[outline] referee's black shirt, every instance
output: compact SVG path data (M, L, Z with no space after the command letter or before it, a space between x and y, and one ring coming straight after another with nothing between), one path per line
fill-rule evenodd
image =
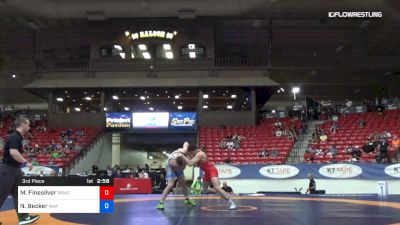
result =
M4 154L2 162L6 164L10 165L14 167L18 167L18 169L21 165L20 163L15 160L14 159L11 155L10 153L10 149L17 149L22 155L23 153L23 143L22 145L23 138L21 134L17 131L14 131L13 133L8 136L4 146Z
M310 191L309 189L310 194L315 193L316 189L316 183L314 179L310 179L309 185ZM311 187L314 187L312 190Z

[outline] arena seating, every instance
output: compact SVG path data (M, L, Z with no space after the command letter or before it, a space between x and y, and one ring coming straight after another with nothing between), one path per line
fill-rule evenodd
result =
M286 125L287 128L293 125L299 129L301 125L301 121L297 120L291 121L290 117L282 119L266 119L260 122L260 124L256 126L230 126L223 128L221 128L214 126L201 127L199 133L199 145L205 147L207 155L210 161L216 163L222 163L229 158L233 164L284 164L295 142L284 136L280 137L276 137L275 132L276 128L273 124L279 121ZM237 135L243 136L246 138L241 141L241 148L232 150L226 149L219 149L218 146L221 140L228 136L232 136ZM259 157L260 150L265 147L269 151L275 149L279 151L279 156L275 157Z
M97 136L101 133L101 129L93 128L70 128L71 132L78 140L74 143L81 147L82 151L68 150L63 150L68 156L65 158L60 158L54 159L54 164L60 167L68 167L76 158L81 152L86 150ZM47 132L41 132L32 127L31 132L33 136L30 140L29 146L33 147L37 144L40 149L42 149L48 144L53 143L57 144L62 142L60 135L61 131L69 130L66 128L47 128ZM51 153L43 154L37 153L36 158L40 165L44 166L49 164ZM0 137L6 139L8 130L12 127L12 120L5 120L3 126L0 130ZM83 131L83 136L75 136L77 130ZM40 125L47 122L43 121L36 123ZM28 158L28 156L25 152L23 157ZM3 150L0 148L0 154L3 154Z
M329 148L333 145L335 145L338 151L335 161L340 162L348 162L351 156L345 152L346 147L351 143L354 146L359 146L360 149L367 141L370 134L377 132L378 133L383 133L385 129L395 136L400 137L400 110L389 110L385 112L385 116L379 116L376 112L358 113L346 114L345 116L341 116L337 122L340 128L334 133L330 131L331 122L326 122L320 127L324 133L328 135L328 141L312 145L312 147L320 147L321 149L325 149ZM375 158L376 154L366 154L363 152L359 162L376 162ZM324 156L316 156L312 162L317 163L327 163L333 160L331 156L326 155ZM397 153L393 148L389 147L389 156L393 157ZM359 120L362 119L366 122L366 126L363 128L359 128ZM304 157L305 162L309 162L310 155L306 153Z

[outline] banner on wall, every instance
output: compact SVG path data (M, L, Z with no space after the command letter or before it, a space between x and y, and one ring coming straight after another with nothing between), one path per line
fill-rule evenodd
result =
M312 174L317 179L358 179L383 180L400 179L400 164L394 164L390 165L386 164L359 164L340 163L336 164L306 164L284 165L263 165L259 164L253 165L233 165L229 164L215 165L219 173L219 178L226 179L230 178L235 179L306 179L308 174Z
M171 129L178 130L195 130L196 128L196 113L190 112L185 112L179 113L170 113L170 122L169 124Z
M114 189L116 194L147 194L152 193L152 186L151 181L150 179L124 178L115 178L114 181Z
M122 129L130 129L132 126L132 117L131 113L106 113L106 123L105 125L106 129L117 129L115 130Z

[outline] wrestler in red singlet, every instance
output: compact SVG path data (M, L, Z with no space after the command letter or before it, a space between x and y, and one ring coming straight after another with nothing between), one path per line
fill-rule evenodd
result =
M191 166L198 165L204 173L203 180L203 193L207 194L209 185L212 184L213 186L213 190L221 196L228 201L229 205L228 204L228 209L233 210L237 209L236 205L230 197L228 193L227 193L220 187L220 183L218 177L218 171L216 167L212 163L207 160L206 154L202 151L196 148L194 144L189 144L188 151L189 155L193 158L189 159L184 155L182 156L187 164L187 165Z
M202 171L204 172L203 181L204 182L210 182L211 184L211 178L214 177L218 177L218 169L210 162L206 159L207 160L200 160L197 164Z

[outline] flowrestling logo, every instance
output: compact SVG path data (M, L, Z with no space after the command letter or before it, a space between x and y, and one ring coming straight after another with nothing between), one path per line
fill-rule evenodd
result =
M384 171L385 171L386 174L393 177L397 177L400 178L400 164L395 164L393 165L387 166Z
M331 165L327 165L320 168L319 171L320 174L326 177L333 178L351 178L356 177L362 174L362 169L358 166L350 164L333 164Z
M342 18L382 18L383 16L382 12L328 12L328 17L333 18L337 18L335 17Z
M218 170L219 179L220 178L231 178L239 176L241 174L241 170L238 168L234 166L228 165L216 165L216 167Z
M266 177L273 178L281 179L286 178L294 177L295 176L299 173L299 169L293 166L285 165L272 165L270 166L266 166L261 168L259 171L260 174Z

